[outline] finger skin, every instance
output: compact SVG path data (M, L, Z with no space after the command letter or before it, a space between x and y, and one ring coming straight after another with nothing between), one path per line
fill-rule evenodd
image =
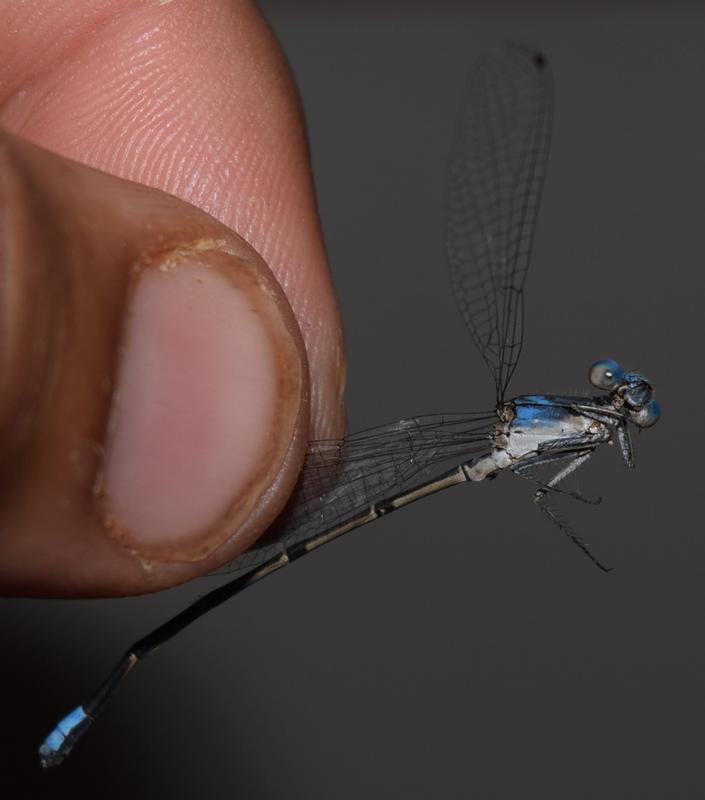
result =
M308 436L307 362L298 327L283 292L263 261L249 245L208 215L166 194L101 173L5 135L0 138L0 261L3 265L0 299L3 333L0 351L0 584L6 594L70 596L122 595L153 591L208 572L246 549L267 527L282 508L296 480ZM214 264L261 304L280 352L277 424L262 472L240 501L223 543L207 558L176 562L137 554L122 532L110 529L97 485L105 451L106 427L118 364L123 321L133 288L142 271L157 268L180 252L208 249Z
M344 427L343 393L345 369L340 319L332 288L316 208L306 140L298 96L287 63L269 27L252 3L245 0L177 0L163 4L145 0L73 0L36 0L32 4L0 3L7 25L0 28L0 125L53 151L111 173L170 192L213 215L245 238L263 257L283 287L304 335L311 375L311 437L326 438L342 435Z
M0 263L9 263L15 277L0 293L14 294L0 326L6 340L3 385L0 389L0 592L35 595L117 595L152 591L205 573L248 547L274 518L294 483L306 438L340 437L344 429L343 395L345 367L341 330L319 226L299 102L287 64L269 28L251 3L241 0L110 1L40 0L27 5L0 1L0 12L8 24L0 28L0 123L29 141L107 172L171 192L206 211L239 233L262 254L284 290L303 335L310 372L310 407L301 383L300 409L286 456L276 466L268 496L255 499L250 517L216 553L199 562L178 564L136 557L117 536L106 536L93 480L104 456L104 425L114 373L115 346L129 297L132 272L158 253L206 239L225 241L258 271L266 272L257 254L207 217L192 216L162 196L145 194L133 184L116 185L31 148L2 144L0 199L8 191L14 213L0 217ZM62 405L46 388L59 380L47 367L62 348L72 349L72 383ZM90 349L69 340L75 312L89 334ZM52 436L36 438L36 422L52 427ZM77 428L68 423L72 415L83 418Z

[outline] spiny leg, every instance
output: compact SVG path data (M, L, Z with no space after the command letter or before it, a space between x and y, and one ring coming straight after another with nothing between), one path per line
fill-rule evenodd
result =
M569 475L578 469L592 454L592 449L576 457L549 481L535 492L534 498L534 502L539 504L546 493L551 490L555 491L559 491L583 502L595 505L601 503L602 498L598 497L594 499L588 498L576 491L562 490L557 490L556 485L562 481Z
M594 448L590 448L587 452L583 449L557 453L538 455L528 462L521 463L514 467L512 471L519 476L539 486L534 496L534 502L538 503L543 496L549 491L561 494L591 505L597 505L601 503L602 497L588 498L577 491L557 488L557 484L563 480L570 474L576 470L590 457ZM571 459L570 463L556 474L550 481L544 482L526 473L533 468L565 459Z
M633 458L633 454L630 436L626 424L625 424L617 428L617 437L620 447L623 459L626 465L631 468L634 468L635 464Z
M534 496L534 502L565 535L601 570L607 573L613 569L607 566L595 556L585 541L563 520L559 518L555 511L548 506L544 499L548 491L564 494L588 503L595 502L583 497L577 493L569 492L559 489L555 485L581 466L592 454L594 447L576 449L569 452L553 453L538 455L530 461L513 468L513 472L526 479L539 484L540 488L536 492ZM542 484L531 476L522 474L533 467L551 463L565 459L571 459L570 463L556 474L548 483Z
M587 543L571 529L569 525L559 518L555 512L544 502L538 501L536 504L549 518L570 540L574 544L601 570L606 573L612 572L613 567L608 567L597 557L594 554Z

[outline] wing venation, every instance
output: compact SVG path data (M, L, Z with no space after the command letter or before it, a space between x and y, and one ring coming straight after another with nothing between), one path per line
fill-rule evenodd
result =
M523 337L523 290L529 262L550 144L553 99L552 76L545 56L520 45L505 45L499 54L483 56L470 74L452 145L446 202L445 239L452 287L461 313L475 343L492 374L495 383L498 403L502 401L520 355Z

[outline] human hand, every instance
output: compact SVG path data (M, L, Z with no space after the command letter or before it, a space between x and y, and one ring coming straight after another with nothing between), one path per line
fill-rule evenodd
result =
M0 317L0 591L6 594L57 596L123 595L157 590L209 572L249 547L279 513L295 482L308 439L342 435L344 367L340 324L321 238L298 99L287 65L266 23L248 0L189 0L113 3L108 0L38 0L30 5L4 2L0 73Z

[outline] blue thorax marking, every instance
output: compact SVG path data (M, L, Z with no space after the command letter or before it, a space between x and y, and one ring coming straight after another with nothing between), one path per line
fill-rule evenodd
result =
M575 416L578 412L570 410L574 406L591 402L587 398L553 395L528 395L516 398L512 401L515 411L515 417L511 424L518 427L535 427L554 426L556 422L570 416Z

